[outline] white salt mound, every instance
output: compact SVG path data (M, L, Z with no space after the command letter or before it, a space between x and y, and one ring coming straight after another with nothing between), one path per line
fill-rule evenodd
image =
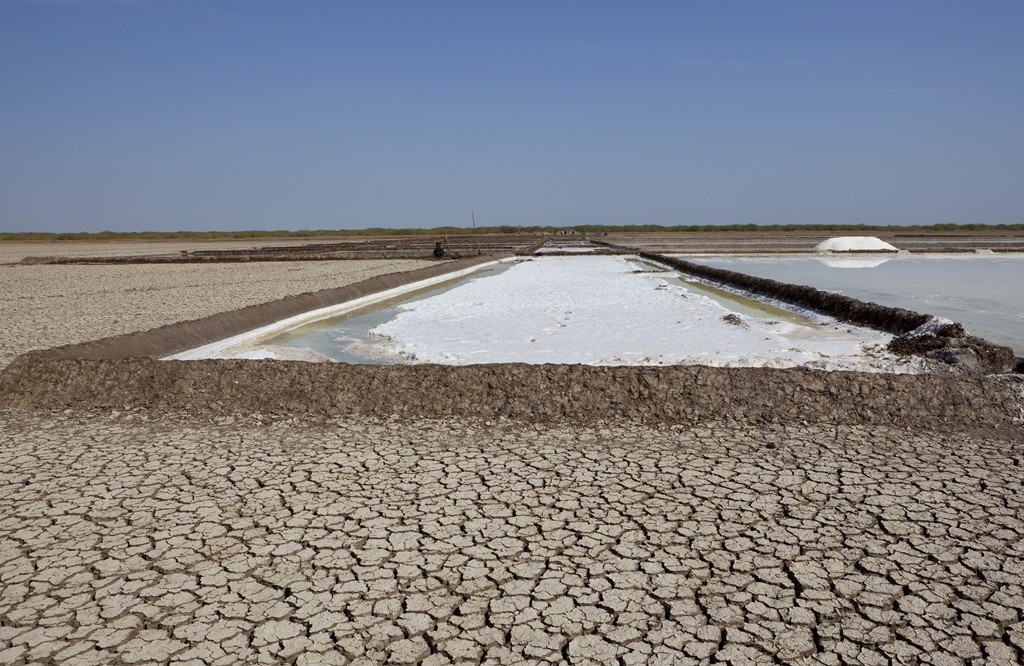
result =
M857 236L851 236L849 237L836 237L830 238L822 242L815 246L814 250L818 252L838 252L861 251L876 251L895 252L899 250L896 247L875 237Z

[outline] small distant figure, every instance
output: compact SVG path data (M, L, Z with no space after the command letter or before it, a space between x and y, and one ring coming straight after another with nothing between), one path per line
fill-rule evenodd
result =
M433 252L433 256L439 259L444 257L447 253L444 241L437 241L434 248Z

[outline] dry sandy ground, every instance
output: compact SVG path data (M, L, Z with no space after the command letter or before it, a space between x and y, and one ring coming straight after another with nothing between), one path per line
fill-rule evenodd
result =
M850 663L1016 664L1024 661L1024 442L1019 438L828 426L687 428L619 423L597 426L355 419L321 422L253 417L200 422L184 414L4 412L0 414L0 663L562 663L571 664ZM418 264L336 264L82 267L1 267L3 354L144 328Z
M146 241L109 241L11 242L0 242L0 264L17 262L27 257L47 257L51 256L74 257L91 257L128 256L162 254L175 254L182 251L246 249L258 246L272 245L277 246L302 246L316 241L319 239L253 239L247 240L177 241L170 240Z

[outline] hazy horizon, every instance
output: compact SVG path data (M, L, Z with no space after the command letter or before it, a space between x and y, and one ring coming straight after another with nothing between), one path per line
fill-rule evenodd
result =
M972 3L918 0L847 3L676 2L442 3L384 2L229 3L164 0L0 0L0 232L197 231L468 227L472 209L480 226L779 224L930 225L944 223L1018 224L1024 222L1024 39L1024 3L1012 0Z

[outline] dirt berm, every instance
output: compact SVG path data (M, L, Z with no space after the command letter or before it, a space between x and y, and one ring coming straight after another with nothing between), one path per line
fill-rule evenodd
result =
M423 418L462 417L584 422L617 419L695 424L704 422L878 424L937 430L989 428L1012 429L1021 412L1024 378L1017 376L961 377L832 372L797 369L729 368L682 366L653 368L507 364L452 367L435 365L378 366L272 361L161 361L149 359L102 360L60 358L36 351L18 358L0 377L0 406L34 408L174 411L193 415L244 414L339 416L349 415L400 416Z

